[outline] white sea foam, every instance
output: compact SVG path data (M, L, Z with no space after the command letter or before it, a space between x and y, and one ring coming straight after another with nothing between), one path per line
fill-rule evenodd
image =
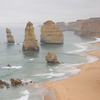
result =
M21 94L25 95L20 98L18 99L12 99L15 100L28 100L29 96L29 91L25 90L21 92Z
M50 76L59 77L65 75L65 73L55 73L51 72L51 73L40 74L30 75L33 76Z
M10 66L5 66L0 68L10 69L14 69L12 68L19 69L23 67L21 66L14 66L8 67Z
M30 60L31 61L35 59L33 58L32 58L28 60Z
M82 52L87 50L87 46L82 45L85 43L76 43L78 44L75 43L76 46L80 48L80 49L67 52L65 53L77 53Z
M15 100L28 100L29 96L30 95L26 95L24 96L20 97L22 98L16 99L12 99Z
M88 42L86 43L93 43L100 42L100 38L96 37L94 38L97 40Z
M99 58L96 58L98 57L88 55L87 58L87 59L89 63L99 60Z
M29 91L25 90L21 92L21 94L28 95L29 93Z

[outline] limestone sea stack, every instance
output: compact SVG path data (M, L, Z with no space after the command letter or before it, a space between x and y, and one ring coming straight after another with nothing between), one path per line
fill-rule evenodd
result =
M46 61L49 63L59 63L59 60L58 62L57 57L55 53L53 52L49 52L46 56Z
M54 44L52 43L57 44L62 44L64 40L64 37L62 32L59 27L57 27L55 23L53 21L49 20L45 22L44 23L41 28L41 37L40 35L41 39L41 43L49 43Z
M33 52L38 51L39 51L38 40L37 42L36 37L34 33L34 28L32 23L30 22L28 22L25 29L25 37L22 49L24 51L35 51Z
M10 29L6 28L7 38L7 43L14 43L14 39L11 33Z
M91 19L84 20L82 21L81 32L78 33L78 35L85 36L96 37L100 37L100 18L89 18Z

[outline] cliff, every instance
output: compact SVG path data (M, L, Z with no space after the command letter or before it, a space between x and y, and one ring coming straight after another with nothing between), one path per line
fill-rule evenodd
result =
M63 35L63 34L59 27L57 27L53 21L49 20L49 21L44 22L43 26L41 28L41 37L40 35L41 39L41 43L63 43L64 38Z
M39 51L38 40L37 42L36 37L34 33L34 28L32 23L30 22L28 22L25 29L25 37L22 49L24 51Z
M6 30L7 36L7 43L14 43L14 39L11 33L10 29L7 28Z
M82 32L78 33L78 35L85 36L98 37L100 37L100 18L89 18L91 19L83 20L82 22L81 31Z
M81 31L82 21L84 20L77 20L75 23L75 28L74 33L77 34Z
M67 30L70 31L74 31L75 29L75 22L69 22L67 25Z
M63 31L66 31L67 29L67 27L65 23L63 22L57 22L56 25L57 26Z

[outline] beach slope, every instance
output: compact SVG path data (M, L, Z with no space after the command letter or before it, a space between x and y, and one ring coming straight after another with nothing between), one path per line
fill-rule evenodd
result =
M79 74L71 78L63 80L52 82L48 82L44 83L44 85L50 88L53 88L55 90L55 94L57 98L56 100L100 100L100 60L90 63L86 63L78 67L83 71L79 72ZM95 50L97 51L92 51L88 53L91 55L96 56L100 58L100 50ZM46 100L48 99L46 97L46 99L44 98Z

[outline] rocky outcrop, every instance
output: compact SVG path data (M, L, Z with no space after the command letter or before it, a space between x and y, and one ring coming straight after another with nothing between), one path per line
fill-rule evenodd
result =
M9 84L1 80L0 81L0 87L1 89L5 87L8 88L9 88Z
M77 20L75 23L75 28L74 33L77 34L81 31L82 21L84 20Z
M41 37L40 35L41 39L41 43L58 43L56 44L60 43L64 43L63 42L64 39L63 34L59 27L57 27L53 21L49 20L49 21L44 22L43 26L41 28Z
M63 31L66 31L67 30L67 26L66 26L65 22L57 22L56 25L57 26Z
M15 79L11 78L10 82L11 80L11 83L12 86L22 85L22 81L19 79Z
M59 63L57 59L57 57L55 53L51 52L49 52L46 56L46 61L49 63Z
M7 28L6 30L7 36L7 43L14 43L14 39L11 33L10 29Z
M84 20L82 21L81 32L78 33L78 35L85 36L98 37L100 37L100 18L89 18L91 19Z
M38 40L37 42L36 37L34 33L34 28L32 23L30 22L28 22L25 29L25 37L22 49L24 51L39 51Z
M74 31L75 29L75 22L69 22L67 25L67 30L70 31Z

